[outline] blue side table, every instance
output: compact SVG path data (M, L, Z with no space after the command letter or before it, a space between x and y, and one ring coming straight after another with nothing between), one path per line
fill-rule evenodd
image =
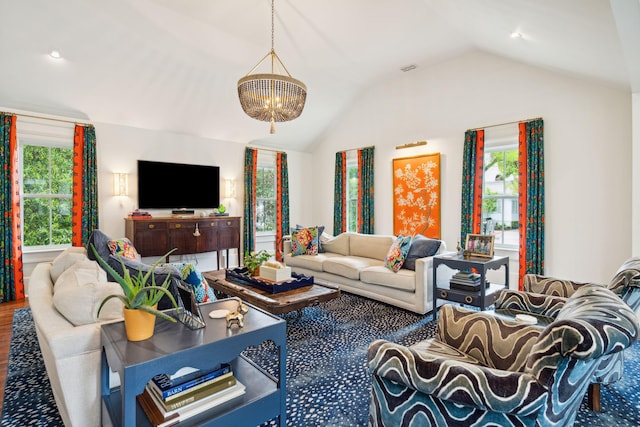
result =
M206 317L206 328L192 330L181 324L157 319L154 336L144 341L132 342L127 340L123 321L104 325L101 331L102 347L101 384L103 425L125 426L130 427L151 425L144 412L136 402L136 396L142 393L148 381L158 373L173 373L183 367L188 366L203 370L211 369L221 363L231 363L236 378L246 386L246 393L242 396L211 409L185 421L184 425L213 426L256 426L267 420L277 417L281 427L286 426L286 322L280 318L250 305L250 309L244 318L244 327L233 326L227 330L225 319L213 319ZM278 347L278 373L276 378L243 356L241 352L249 346L257 346L269 339ZM212 310L224 309L235 311L238 302L234 300L223 300L200 305L205 316ZM109 368L120 376L121 388L109 389Z

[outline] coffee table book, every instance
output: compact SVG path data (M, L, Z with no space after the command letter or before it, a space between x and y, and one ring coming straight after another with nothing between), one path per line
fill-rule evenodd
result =
M146 387L166 411L174 410L208 396L212 394L230 387L236 384L236 379L231 372L209 382L203 384L178 395L172 396L166 399L162 399L155 389L153 389L149 383Z
M185 392L192 388L209 382L225 374L231 373L231 366L225 363L214 369L204 373L198 370L193 370L183 375L175 375L161 374L155 375L149 383L150 387L155 390L162 399L167 399Z
M174 410L166 411L155 396L146 387L143 393L137 396L138 402L151 423L155 427L167 427L175 425L179 423L233 399L242 396L246 390L245 386L237 380L234 386L229 387Z

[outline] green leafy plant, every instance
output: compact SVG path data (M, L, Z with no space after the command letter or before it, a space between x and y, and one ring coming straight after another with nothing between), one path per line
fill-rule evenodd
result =
M141 310L156 316L175 323L176 319L163 312L152 307L158 303L162 297L167 295L176 310L178 306L173 296L168 289L172 278L169 274L161 285L156 285L154 272L160 262L176 250L172 250L151 265L151 267L144 275L140 269L137 276L132 276L122 260L120 260L124 272L123 277L119 274L101 258L93 244L91 244L91 248L99 263L116 281L122 288L124 295L114 294L108 296L103 300L98 309L98 315L105 304L112 298L117 298L121 300L125 308Z
M226 207L222 204L220 204L218 208L216 209L218 209L218 213L222 214L226 212Z
M259 268L263 263L271 258L271 254L270 254L265 250L261 250L257 252L245 252L243 261L244 265L247 269L249 274L253 276L256 274Z

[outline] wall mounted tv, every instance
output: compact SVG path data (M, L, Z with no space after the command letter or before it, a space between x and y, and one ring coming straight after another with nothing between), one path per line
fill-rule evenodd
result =
M219 206L220 189L219 176L219 166L212 166L139 160L137 164L138 180L138 208L143 209L213 209Z

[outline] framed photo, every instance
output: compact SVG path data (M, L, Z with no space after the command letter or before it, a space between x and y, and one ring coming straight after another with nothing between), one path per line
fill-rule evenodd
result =
M395 235L410 235L421 234L427 237L439 239L441 234L440 200L440 153L434 153L410 157L393 159L392 163L393 195L393 231Z
M494 235L472 234L467 234L466 238L465 247L465 251L469 251L468 252L470 256L492 258L494 253L494 241L495 237Z

